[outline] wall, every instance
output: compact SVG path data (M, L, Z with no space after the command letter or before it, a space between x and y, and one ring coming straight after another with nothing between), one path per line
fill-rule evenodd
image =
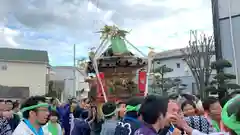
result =
M185 61L182 60L184 59L180 57L178 58L171 58L167 59L159 60L160 63L156 62L154 62L153 68L156 68L160 66L165 65L168 67L173 69L173 71L172 72L166 73L166 77L177 77L188 76L192 76L191 70L190 69ZM215 56L212 56L211 62L215 61ZM216 71L212 71L212 74L216 74ZM179 66L181 67L177 67L177 64L181 65Z
M12 86L18 86L29 87L30 91L30 95L42 95L46 94L46 88L47 84L46 80L47 72L47 65L41 64L22 63L4 62L0 62L0 83L1 85ZM2 68L6 66L8 68Z
M183 84L187 84L187 86L185 90L182 92L189 93L197 93L197 91L195 81L193 76L192 75L191 71L185 61L183 61L181 57L177 57L179 58L170 58L159 60L159 62L154 62L153 67L151 67L155 69L159 67L159 66L166 65L168 67L173 69L173 71L165 74L165 78L173 78L171 79L177 78L181 79ZM149 78L149 85L151 85L153 81L153 80L150 76ZM215 61L215 56L213 56L211 60L211 61ZM216 75L216 71L212 71L213 76L215 73ZM149 89L149 91L151 91L153 90L150 86ZM181 65L178 68L177 64Z
M219 18L229 17L229 11L228 13L229 9L228 10L229 1L230 1L231 9L231 14L232 16L239 15L240 13L240 7L239 9L240 2L239 0L218 0L219 14Z
M50 80L57 80L61 81L60 80L64 81L64 89L63 96L66 101L67 97L68 97L73 94L74 81L73 80L73 70L71 69L56 68L54 67L51 69L53 73L53 75L51 75Z
M166 74L166 77L176 77L187 76L191 76L191 72L187 72L190 71L187 65L182 59L183 58L173 58L169 59L161 60L159 62L161 63L155 62L154 63L153 68L158 68L159 66L166 65L168 67L173 69L173 71ZM177 64L180 64L180 67L177 67Z
M219 13L220 32L221 38L221 46L222 54L223 58L228 60L232 63L233 67L231 68L226 69L227 72L235 74L236 72L235 68L234 55L233 56L234 52L233 50L232 43L233 43L235 48L237 67L240 67L240 54L238 53L240 50L240 45L239 47L240 41L239 35L240 33L240 7L239 9L240 1L238 0L220 0L218 1ZM230 25L229 14L229 10L228 5L229 5L228 1L231 1L231 9L230 13L232 16L232 25ZM232 26L233 34L232 32L233 37L232 37L231 36L230 26ZM238 73L237 75L239 79L240 77L240 73L239 75L240 70L238 68ZM232 42L232 38L233 38L233 42Z
M74 70L74 68L72 67L53 67L52 70L53 73L54 71L54 75L51 76L51 80L64 80L65 84L64 87L63 100L68 100L66 99L70 96L79 96L78 91L82 90L83 88L87 91L89 91L88 85L89 84L84 82L84 77L80 71L79 70ZM75 83L74 81L74 71L75 71L76 79ZM85 96L86 94L88 92L84 92ZM75 91L74 89L75 86Z

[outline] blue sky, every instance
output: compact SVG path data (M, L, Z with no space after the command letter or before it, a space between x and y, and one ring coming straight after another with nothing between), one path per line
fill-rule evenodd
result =
M186 47L189 39L189 30L194 29L205 32L210 35L212 34L212 25L211 4L209 0L183 0L179 1L173 0L121 0L117 1L109 0L28 0L1 0L0 3L0 47L23 48L27 49L48 50L51 65L72 65L73 61L73 44L76 44L76 55L77 59L87 56L89 49L94 46L96 47L100 44L99 34L95 33L97 31L106 24L110 25L114 24L126 30L131 30L131 33L127 37L128 40L143 52L146 53L148 52L147 46L151 46L155 48L157 52L165 50Z

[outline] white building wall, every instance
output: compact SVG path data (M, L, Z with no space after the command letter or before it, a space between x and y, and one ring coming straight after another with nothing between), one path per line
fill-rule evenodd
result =
M240 49L240 45L239 47L240 41L239 35L240 33L240 7L239 9L240 4L240 0L218 0L219 22L220 30L221 48L223 60L224 58L232 63L232 67L230 68L226 68L225 71L236 75L238 79L238 82L236 83L240 84L240 71L238 67L240 67L240 53L238 53ZM233 16L232 17L230 22L229 16ZM230 3L230 9L229 6L229 1ZM235 53L235 58L234 55L234 51ZM231 34L231 30L232 28L232 32ZM234 45L234 49L233 47Z
M156 68L160 66L165 65L168 67L173 69L173 71L168 73L167 72L165 77L176 77L185 76L187 75L188 76L192 74L187 74L186 75L185 70L188 70L189 69L184 61L180 58L172 58L170 59L162 60L158 61L160 62L159 65L156 61L154 64L154 68ZM179 66L181 67L177 67L177 64L181 65Z
M67 98L74 95L74 83L75 85L74 80L74 78L73 69L59 68L52 67L54 68L51 69L54 74L50 77L50 80L62 80L64 81L64 85L63 100L67 100Z
M196 87L194 77L193 77L190 69L186 62L181 57L175 58L175 57L173 58L161 59L157 61L155 61L153 67L151 67L155 69L163 65L165 65L174 70L171 72L169 72L165 74L164 78L179 78L181 79L183 84L187 84L187 87L185 91L188 92L192 93L196 93ZM150 76L149 79L149 86L152 82L153 80ZM213 56L211 60L213 63L216 59L215 56ZM217 73L216 72L214 69L212 72L213 75ZM179 63L179 67L177 66Z
M158 61L160 62L159 65L156 61L154 64L154 68L156 68L160 66L165 65L170 68L174 69L173 70L172 72L166 73L166 77L168 78L169 77L177 77L188 76L192 76L192 74L190 69L186 62L182 59L184 58L168 58L170 59L165 59ZM215 56L213 56L211 60L213 63L216 59ZM216 71L214 70L213 69L212 74L216 74ZM179 63L180 67L177 66Z
M29 87L30 91L30 96L37 95L42 95L46 94L47 82L46 77L48 72L46 64L38 64L26 63L6 62L0 62L1 67L6 64L7 68L6 70L0 69L0 85L11 86Z
M222 18L229 17L229 11L228 6L229 8L229 3L230 1L231 13L232 16L240 14L240 7L239 9L240 4L240 0L218 0L219 12L219 18Z
M86 96L87 96L89 90L88 83L84 82L84 78L85 78L80 71L76 69L75 72L76 77L76 81L74 83L74 68L72 67L53 67L52 69L53 75L51 76L51 80L64 80L65 84L64 82L65 86L63 96L63 100L68 100L66 99L70 96L80 96L76 94L81 90L84 88L86 91L82 94ZM74 90L74 86L75 88L77 90Z

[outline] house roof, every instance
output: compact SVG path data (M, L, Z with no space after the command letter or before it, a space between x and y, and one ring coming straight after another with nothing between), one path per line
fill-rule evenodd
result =
M79 67L69 66L53 66L50 68L55 69L69 69L73 70L74 69L78 71L79 72L84 76L86 75L85 72L86 71L78 68Z
M48 57L48 53L47 51L35 50L20 49L10 48L0 48L0 60L7 61L12 61L27 62L31 62L48 63L49 61Z
M180 58L184 56L185 54L181 51L188 52L188 48L186 46L185 48L181 48L169 50L157 53L154 55L154 59L157 60L165 59L174 58ZM209 50L214 56L215 52L215 48L213 48ZM203 46L197 46L200 48L197 50L202 51L200 50L205 49L201 47Z
M187 48L180 48L180 49L176 49L165 51L158 53L155 54L154 58L157 59L165 59L175 57L182 57L183 55L183 51L182 53L181 49L185 49Z

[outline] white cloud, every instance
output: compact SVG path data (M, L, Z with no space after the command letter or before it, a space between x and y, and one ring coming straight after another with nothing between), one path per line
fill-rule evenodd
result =
M30 48L37 49L48 50L50 54L50 59L56 63L63 62L60 64L64 64L63 58L69 63L72 59L72 49L71 45L76 44L79 49L76 55L86 55L89 46L97 46L99 43L99 34L94 33L98 30L105 24L115 24L127 30L132 30L130 34L126 37L130 42L142 49L142 51L146 51L148 46L155 47L157 51L182 47L187 45L189 38L189 30L196 29L206 32L211 35L212 29L211 5L209 0L125 0L56 0L17 0L0 0L0 22L2 22L4 17L5 17L11 13L15 19L7 21L11 27L21 26L21 28L7 28L5 34L0 36L0 40L4 40L4 44L14 47Z
M161 4L166 6L167 7L174 9L191 9L202 8L201 6L203 1L201 0L176 0L178 1L174 0L168 0L166 1L161 3Z
M180 12L163 19L157 20L158 21L147 22L140 24L133 28L133 31L131 35L129 35L129 40L133 42L135 44L141 46L151 46L156 47L156 48L161 50L162 48L166 49L170 49L179 48L187 46L189 38L189 31L192 30L198 30L202 32L206 32L208 35L212 35L212 24L211 17L212 19L211 13L211 9L204 7L203 7L202 11L198 8L194 10Z
M0 40L2 41L0 45L0 46L4 46L7 47L5 46L13 47L17 47L20 45L13 39L20 34L18 33L20 32L4 27L0 27L1 31L0 29Z

